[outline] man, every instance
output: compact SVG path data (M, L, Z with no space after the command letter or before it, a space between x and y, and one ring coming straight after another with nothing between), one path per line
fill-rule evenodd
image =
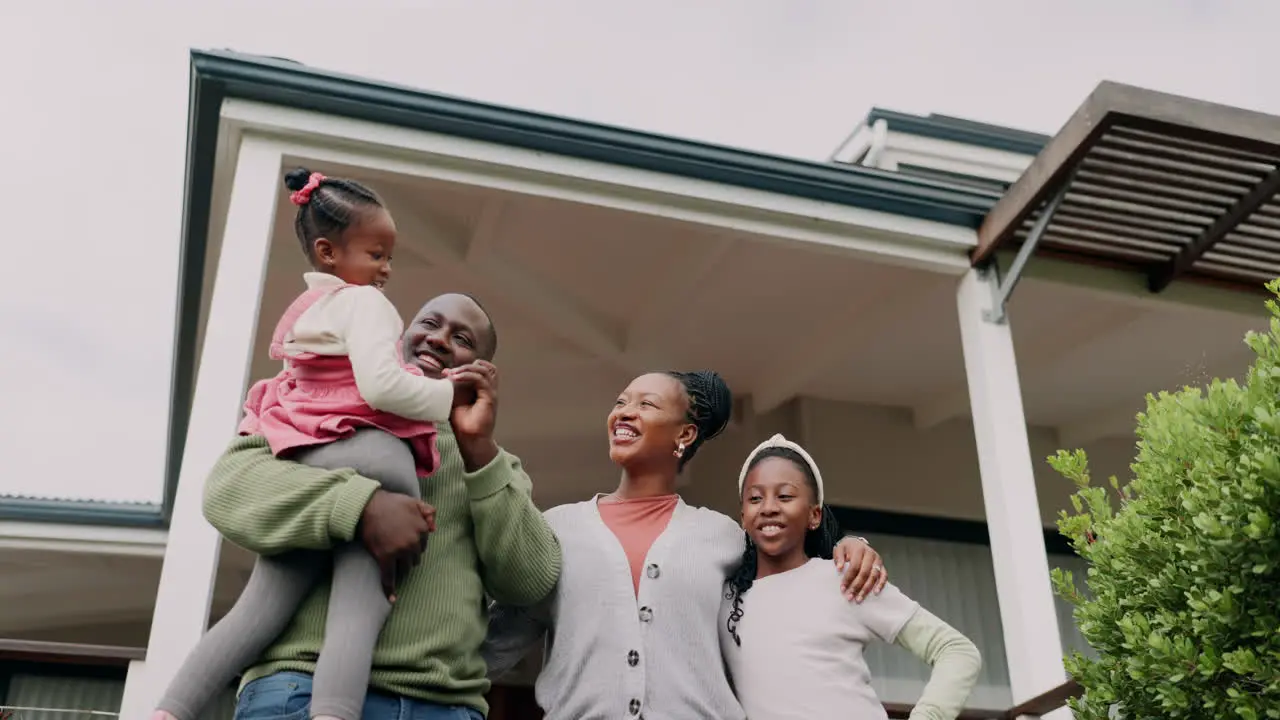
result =
M381 566L384 589L396 600L375 648L369 693L362 714L363 720L473 716L482 719L487 712L485 666L479 650L486 633L485 595L503 603L528 606L549 595L559 576L561 557L556 538L530 498L531 484L518 459L502 450L493 439L498 393L498 372L490 362L498 341L490 318L471 297L448 293L425 304L404 334L404 357L432 377L450 377L475 389L474 396L456 404L449 424L438 426L439 470L421 483L423 502L381 490L376 482L348 470L328 471L274 458L262 437L237 438L215 466L206 486L204 515L227 539L258 554L269 555L296 549L326 549L351 540L362 542ZM236 712L236 720L308 716L312 674L323 639L329 588L322 582L302 604L292 623L246 673Z

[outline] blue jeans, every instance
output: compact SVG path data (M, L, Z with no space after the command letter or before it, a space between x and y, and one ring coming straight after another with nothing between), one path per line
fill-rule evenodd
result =
M313 679L309 674L294 672L280 672L253 681L244 687L237 702L234 720L308 720ZM362 711L362 720L484 720L484 715L472 707L441 705L420 700L379 694L370 691L366 697Z

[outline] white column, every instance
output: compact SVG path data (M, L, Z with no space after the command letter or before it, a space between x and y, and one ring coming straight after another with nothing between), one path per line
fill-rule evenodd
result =
M986 277L976 270L969 271L960 283L957 299L962 342L1000 612L1014 704L1021 703L1063 683L1066 677L1046 551L1013 343L1009 323L996 324L986 320L983 313L993 305L993 291Z
M207 474L233 436L240 417L252 356L281 173L281 154L268 140L245 136L239 149L198 371L188 429L145 661L130 665L120 716L126 720L149 717L155 702L207 626L220 548L221 537L202 517L202 492Z

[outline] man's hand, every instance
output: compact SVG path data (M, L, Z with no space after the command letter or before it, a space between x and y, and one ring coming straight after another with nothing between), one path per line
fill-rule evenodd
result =
M841 540L834 550L833 557L837 569L843 571L841 578L841 591L849 600L861 603L870 591L878 595L887 582L887 573L884 568L879 554L862 538L847 536Z
M362 514L358 529L359 539L379 565L383 589L390 601L394 603L396 583L406 577L411 568L417 565L427 546L428 534L435 531L435 509L422 501L403 495L377 490L370 498Z
M450 422L458 442L466 472L474 472L489 464L498 455L498 447L493 438L498 400L498 370L492 363L481 359L471 363L447 370L445 376L455 383L455 402ZM472 392L466 392L463 388L470 388Z

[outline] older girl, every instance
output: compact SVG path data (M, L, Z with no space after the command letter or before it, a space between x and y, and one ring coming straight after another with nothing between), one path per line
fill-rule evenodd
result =
M747 557L731 580L722 611L721 639L725 658L740 702L751 720L780 720L784 718L852 717L861 720L887 719L885 711L872 689L862 650L869 641L896 642L934 667L931 678L910 716L912 720L955 720L976 681L982 663L973 643L890 585L881 594L853 607L828 588L830 577L829 561L838 536L834 516L823 506L823 486L819 469L805 449L777 434L749 454L739 478L742 526L747 536Z
M495 607L484 652L493 678L506 672L544 636L549 639L545 661L535 694L548 720L618 717L682 718L741 720L745 716L726 679L716 633L725 580L742 561L744 541L736 522L718 512L686 505L675 492L676 477L703 444L726 428L733 401L727 384L714 372L673 372L640 375L618 396L607 420L610 458L623 472L615 492L549 510L545 516L560 540L563 556L561 577L554 595L534 610ZM834 551L840 565L847 566L844 576L829 576L831 593L843 582L854 598L884 582L877 555L860 539L848 538Z

